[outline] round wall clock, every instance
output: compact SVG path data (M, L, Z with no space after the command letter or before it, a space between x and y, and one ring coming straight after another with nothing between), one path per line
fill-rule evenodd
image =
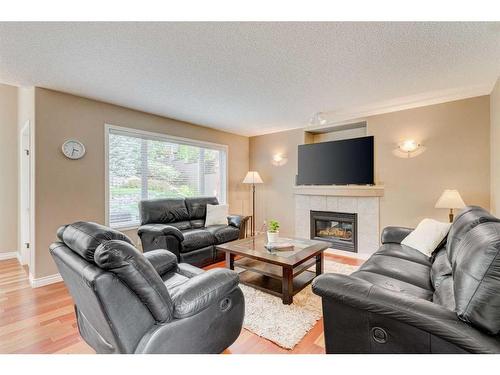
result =
M77 140L70 139L70 140L65 141L62 146L62 151L65 156L70 159L76 160L81 158L84 156L86 151L83 143Z

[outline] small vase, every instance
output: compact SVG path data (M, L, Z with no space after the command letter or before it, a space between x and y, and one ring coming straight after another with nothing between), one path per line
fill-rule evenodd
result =
M274 243L278 242L279 235L279 231L273 232L268 231L267 233L268 243Z

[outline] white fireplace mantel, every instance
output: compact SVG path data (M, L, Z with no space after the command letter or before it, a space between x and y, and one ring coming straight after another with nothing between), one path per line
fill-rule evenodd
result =
M297 186L294 186L294 194L299 195L329 196L358 197L380 197L384 196L384 186L380 185L301 185Z

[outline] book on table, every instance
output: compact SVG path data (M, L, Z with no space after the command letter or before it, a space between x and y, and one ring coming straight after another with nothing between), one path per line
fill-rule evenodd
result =
M265 246L265 248L269 251L291 251L294 249L294 245L292 243L288 242L278 242L274 243L267 243Z

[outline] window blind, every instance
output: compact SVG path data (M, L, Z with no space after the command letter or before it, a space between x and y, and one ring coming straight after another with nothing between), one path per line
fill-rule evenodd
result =
M138 132L108 128L108 224L114 228L120 228L137 226L140 222L138 204L141 199L172 198L203 196L216 196L221 204L226 202L226 146L210 145L192 140L186 140L157 135L150 133Z

